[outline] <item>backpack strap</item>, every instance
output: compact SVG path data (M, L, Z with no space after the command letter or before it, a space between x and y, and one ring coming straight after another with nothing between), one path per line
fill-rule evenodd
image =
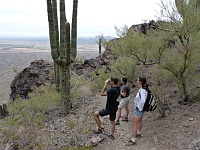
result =
M139 96L141 99L141 94L139 90Z

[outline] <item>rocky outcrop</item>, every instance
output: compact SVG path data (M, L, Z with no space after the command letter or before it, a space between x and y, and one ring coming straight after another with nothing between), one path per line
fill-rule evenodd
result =
M32 62L31 62L29 67L25 68L23 71L18 74L12 82L10 86L11 90L10 97L10 99L14 100L18 97L20 97L24 99L28 99L28 93L32 91L36 87L38 87L42 85L45 85L45 82L48 81L52 83L54 80L53 75L49 72L52 72L53 68L53 64L51 63L49 63L43 60L36 60Z
M13 101L18 97L20 97L24 99L28 99L28 93L33 91L34 88L43 85L47 82L53 83L54 81L54 76L49 72L53 72L53 63L49 63L44 61L45 60L36 60L32 62L31 62L29 67L26 68L18 74L12 82L10 86L11 90L10 97ZM71 64L72 68L72 72L71 75L73 76L74 73L78 75L79 76L84 74L85 78L91 81L93 80L91 73L95 72L98 76L98 69L103 67L104 66L108 65L110 60L115 59L115 57L111 51L109 50L105 50L104 53L93 59L87 59L82 63L73 63Z
M109 62L110 61L114 59L116 59L115 55L113 54L111 50L106 49L104 52L97 57L93 59L86 59L83 64L77 63L72 64L73 67L76 73L76 74L80 75L84 74L86 79L93 80L92 76L91 75L92 72L95 72L97 76L98 74L98 69L104 68L102 67L104 66L108 66Z
M155 29L156 29L157 26L155 21L154 20L150 20L152 21L149 21L149 23L145 23L134 25L133 25L128 29L128 33L131 32L140 32L146 34L147 32L147 30L152 29L150 28Z

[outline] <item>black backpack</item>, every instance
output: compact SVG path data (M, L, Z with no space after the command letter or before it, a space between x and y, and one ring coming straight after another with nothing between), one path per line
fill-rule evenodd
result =
M144 89L146 90L148 94L147 93L147 98L144 104L143 111L154 111L157 107L157 102L155 97L152 92L148 89ZM141 94L139 93L140 98L141 98Z

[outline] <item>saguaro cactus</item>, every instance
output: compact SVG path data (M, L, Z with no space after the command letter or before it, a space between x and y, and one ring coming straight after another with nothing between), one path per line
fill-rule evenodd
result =
M78 4L78 0L73 0L73 7L72 22L71 37L71 57L72 61L74 61L77 55L77 16Z
M71 107L70 96L70 61L71 63L70 56L71 49L70 44L70 24L67 22L65 12L65 0L60 0L60 34L59 33L58 27L57 10L57 1L55 0L47 0L48 22L49 20L49 31L50 39L51 51L52 57L57 66L56 71L57 74L60 78L60 87L61 95L62 107L66 114L67 113L68 113ZM58 67L59 69L61 71L58 71ZM77 17L73 17L76 18L77 20ZM78 4L78 0L77 0L77 2ZM60 35L60 39L59 36L59 34ZM76 25L77 27L77 22Z
M61 62L62 62L60 66L61 82L61 94L62 106L67 114L70 109L71 104L70 99L70 88L67 89L67 87L70 87L70 79L68 75L69 75L69 68L70 62L66 61L69 60L66 58L70 58L70 52L69 39L71 37L67 35L70 35L69 30L70 26L69 23L66 23L65 6L65 2L64 0L60 0L60 56ZM66 49L69 48L69 50ZM67 29L66 27L67 24ZM68 37L68 41L67 39ZM69 53L67 53L68 51ZM66 33L67 32L69 33Z
M101 54L101 50L102 38L100 36L99 40L98 45L99 43L99 54Z
M52 2L53 15L55 26L54 25L56 40L57 48L58 56L59 54L59 33L58 24L57 9L57 2L58 1L54 0ZM58 64L54 63L54 71L55 79L56 89L59 93L60 89L60 68Z

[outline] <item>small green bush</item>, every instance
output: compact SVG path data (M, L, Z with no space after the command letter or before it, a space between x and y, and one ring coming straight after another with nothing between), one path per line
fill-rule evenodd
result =
M1 122L0 126L4 136L2 137L0 145L1 147L7 143L10 142L14 143L17 148L20 149L33 149L31 148L40 149L45 149L45 135L48 134L44 129L43 131L45 115L49 110L50 109L56 106L60 105L61 101L60 98L60 94L56 92L54 87L51 85L47 85L47 86L36 89L34 92L29 95L30 99L26 100L21 99L17 99L9 105L8 106L9 116L4 119L5 120Z

